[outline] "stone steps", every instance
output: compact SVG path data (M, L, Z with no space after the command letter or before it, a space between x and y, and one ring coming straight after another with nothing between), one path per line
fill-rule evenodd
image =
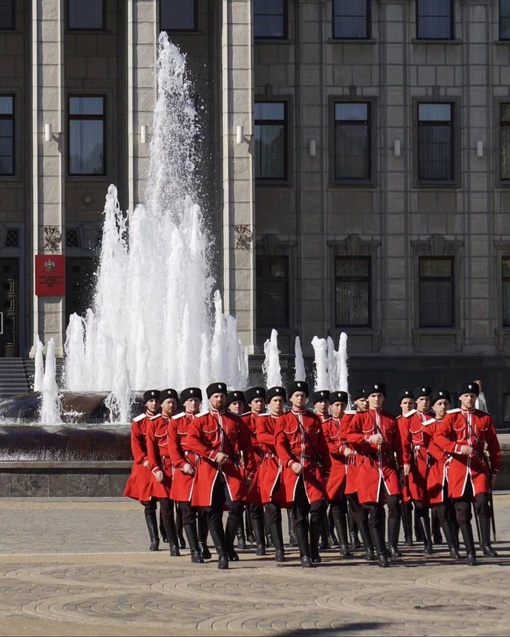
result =
M6 399L16 395L23 394L32 391L35 369L34 359L13 357L11 358L0 358L0 400ZM57 360L57 381L59 384L62 374L63 361Z

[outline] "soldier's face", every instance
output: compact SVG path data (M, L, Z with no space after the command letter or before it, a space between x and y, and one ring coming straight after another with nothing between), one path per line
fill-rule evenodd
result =
M192 397L187 399L184 403L185 411L189 413L195 414L199 412L200 406L200 399L197 397Z
M220 392L221 393L216 393L212 395L209 399L209 401L211 405L214 409L220 410L224 408L226 403L226 395Z
M400 404L402 414L405 414L412 410L415 407L413 398L407 397L402 400Z
M262 398L255 398L251 401L250 405L251 411L255 412L256 413L263 413L265 410L265 400Z
M160 408L160 404L159 400L155 398L150 398L145 404L147 410L154 414L158 412Z
M427 411L430 407L430 398L426 396L421 396L416 399L416 406L418 411L423 412Z
M367 399L364 397L362 397L354 401L357 411L362 412L367 411L368 407Z
M335 402L331 404L331 408L332 416L335 418L340 418L343 414L345 410L346 407L346 403L338 401Z
M239 400L231 403L230 403L229 407L229 411L230 411L235 414L239 415L243 413L244 409L244 405L243 401Z
M475 393L466 393L459 396L460 403L461 401L461 406L465 409L473 409L475 405L476 399L477 397Z
M177 409L177 401L173 398L167 398L161 403L162 413L166 416L171 417L176 413Z
M368 396L368 400L369 408L372 409L377 409L381 408L384 401L384 395L380 392L374 392Z
M449 401L446 399L439 399L439 400L435 402L432 408L436 416L437 417L442 419L445 416L446 412L449 408Z
M269 407L272 414L278 415L282 414L284 410L284 406L285 404L284 400L282 396L274 396L269 403Z
M327 415L329 412L329 402L327 399L323 400L322 400L315 403L315 409L318 414Z
M296 391L298 392L294 392L290 398L290 401L293 407L297 409L304 409L307 400L307 396L305 392L301 391Z

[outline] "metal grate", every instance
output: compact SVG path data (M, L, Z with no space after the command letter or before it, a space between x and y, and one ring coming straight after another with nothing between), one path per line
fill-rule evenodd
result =
M79 234L77 229L66 229L66 248L80 248L80 241Z
M19 229L16 228L12 228L7 230L5 238L5 248L19 248Z

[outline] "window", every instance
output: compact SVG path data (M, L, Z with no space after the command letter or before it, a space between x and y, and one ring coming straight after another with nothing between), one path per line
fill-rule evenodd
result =
M283 102L257 102L254 107L255 123L255 177L259 180L287 180L287 104Z
M0 0L0 30L13 30L15 26L14 19L15 12L14 7L14 0Z
M419 257L419 326L423 328L454 327L454 268L453 257Z
M14 175L14 96L0 95L0 175Z
M371 257L335 257L335 285L336 327L371 327Z
M502 321L503 327L510 327L510 257L503 257L502 262L502 314L503 312Z
M285 39L287 36L287 0L254 0L254 38Z
M88 0L85 2L82 0L68 0L68 29L73 30L104 30L104 4L103 0Z
M418 108L418 181L454 181L454 120L453 115L454 105L450 103L419 103Z
M338 39L365 39L370 37L370 0L333 0L333 38Z
M499 0L499 40L506 40L510 39L510 0Z
M69 97L69 175L105 175L105 96Z
M371 152L372 141L371 108L371 103L359 103L337 102L335 108L334 177L335 181L346 180L366 181L372 179Z
M433 40L442 39L446 40L453 39L453 5L452 0L417 0L416 5L417 17L416 15L417 33L417 39L431 39Z
M500 180L510 180L510 103L501 103L500 106Z
M289 261L288 256L258 256L256 260L256 323L259 328L281 328L289 327Z
M170 31L196 31L198 23L197 0L160 0L160 29Z

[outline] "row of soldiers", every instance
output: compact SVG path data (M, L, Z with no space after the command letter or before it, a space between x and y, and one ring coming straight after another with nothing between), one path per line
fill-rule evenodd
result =
M312 568L321 561L319 544L328 502L342 555L348 554L347 531L347 502L359 529L367 560L378 560L379 566L388 568L390 559L399 557L398 540L402 520L407 538L410 524L408 513L413 505L427 554L432 551L429 509L434 508L444 533L452 559L460 559L458 532L460 528L469 566L477 563L471 520L473 503L479 525L480 543L484 556L496 557L490 538L492 488L500 467L500 447L491 416L474 407L480 390L477 382L465 381L458 386L459 408L451 409L448 389L433 390L426 386L403 390L400 395L402 413L397 419L382 408L387 391L383 383L370 383L351 393L354 410L348 410L347 392L315 391L312 396L313 410L307 409L309 390L306 381L296 381L285 387L253 387L244 392L229 392L222 381L207 386L208 411L200 412L202 393L199 387L188 387L178 395L174 389L150 390L144 393L146 412L135 418L132 425L133 468L124 493L143 503L153 548L157 537L155 501L161 504L162 520L173 556L179 553L173 513L174 502L178 503L193 562L200 563L211 557L206 543L208 530L217 552L220 570L239 558L233 544L246 506L249 513L259 555L265 554L265 527L269 529L278 563L286 561L282 530L282 508L290 509L293 526L303 568ZM222 520L224 509L228 512L225 527ZM236 414L247 405L248 413Z

